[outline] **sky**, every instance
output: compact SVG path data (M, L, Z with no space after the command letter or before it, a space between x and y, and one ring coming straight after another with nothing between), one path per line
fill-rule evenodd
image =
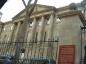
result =
M8 0L5 4L0 11L1 12L3 13L1 20L2 21L4 22L12 20L12 18L20 12L20 11L24 9L24 4L23 6L22 0ZM53 6L57 7L57 8L65 6L70 4L71 3L78 3L82 1L83 0L38 0L38 2L36 3L40 4ZM28 1L29 0L25 0L26 4ZM33 0L33 1L34 1L35 0Z

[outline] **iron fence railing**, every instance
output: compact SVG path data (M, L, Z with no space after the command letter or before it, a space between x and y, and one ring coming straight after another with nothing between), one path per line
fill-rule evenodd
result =
M56 60L57 55L57 51L58 41L38 41L36 42L0 42L0 56L10 56L14 58L12 59L16 59L13 61L17 63L14 64L19 64L20 63L25 64L29 64L27 63L31 60L30 59L34 58L41 59L48 59L46 58Z

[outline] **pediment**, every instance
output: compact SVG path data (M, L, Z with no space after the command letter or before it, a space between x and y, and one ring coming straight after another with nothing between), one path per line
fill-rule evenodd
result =
M46 10L48 10L54 8L53 6L50 6L37 4L35 7L34 12L33 10L33 14L36 12L40 12ZM26 12L25 13L25 9L23 10L15 16L14 15L13 19L25 16Z

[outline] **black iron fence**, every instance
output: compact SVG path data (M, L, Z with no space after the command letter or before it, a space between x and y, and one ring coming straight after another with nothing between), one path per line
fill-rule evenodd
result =
M57 51L58 41L38 41L36 42L0 42L0 56L11 57L13 63L16 64L27 64L31 61L29 60L36 59L36 60L39 59L37 60L41 59L46 60L44 59L49 59L56 60L57 55ZM40 64L38 63L36 62L36 64ZM34 64L34 62L32 63Z

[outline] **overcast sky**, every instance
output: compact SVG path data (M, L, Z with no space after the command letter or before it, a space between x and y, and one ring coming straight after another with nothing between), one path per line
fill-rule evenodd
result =
M24 4L23 6L22 0L8 0L1 10L0 11L3 13L1 21L2 19L3 22L11 20L11 18L15 16L17 14L23 9L24 9ZM73 2L76 3L83 1L81 0L38 0L38 4L41 4L53 6L58 7L56 8L68 5ZM25 0L27 4L28 1L29 0Z

